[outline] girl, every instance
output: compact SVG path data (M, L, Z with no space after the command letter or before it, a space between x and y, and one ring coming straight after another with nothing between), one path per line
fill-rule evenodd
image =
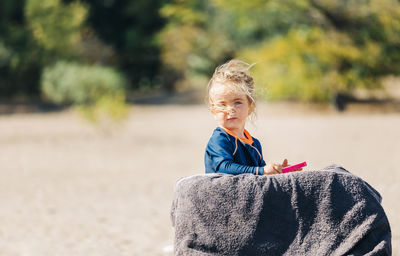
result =
M208 86L208 101L211 112L213 114L218 126L214 131L207 145L205 155L205 167L206 173L222 173L233 174L252 173L256 175L271 174L277 174L282 173L282 168L288 166L286 158L282 164L266 164L263 159L261 146L259 141L255 138L251 136L245 128L246 119L250 116L254 116L255 110L254 84L253 79L249 74L249 68L252 66L240 60L232 60L216 68Z

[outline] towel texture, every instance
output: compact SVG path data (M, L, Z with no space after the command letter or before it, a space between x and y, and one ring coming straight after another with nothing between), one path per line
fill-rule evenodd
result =
M321 170L297 172L288 174L259 176L248 174L239 175L213 174L192 176L180 179L176 184L171 212L172 223L175 229L174 251L176 255L292 255L391 255L391 233L388 220L381 205L381 197L377 191L364 181L341 167L334 165Z

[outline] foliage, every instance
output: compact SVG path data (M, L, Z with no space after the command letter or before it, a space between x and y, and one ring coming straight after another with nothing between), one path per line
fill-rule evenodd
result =
M164 24L164 20L160 17L159 10L165 0L120 0L102 1L80 0L0 0L0 97L5 98L23 95L36 98L40 96L40 77L44 68L60 60L74 61L84 64L95 64L110 65L124 73L128 81L127 86L133 89L143 86L152 86L160 80L160 53L158 41L155 35Z
M258 0L251 1L229 0L116 0L102 1L80 0L1 0L0 5L0 96L4 98L21 94L31 96L40 96L40 78L44 68L51 66L58 61L73 61L82 65L92 64L112 66L125 74L128 89L154 88L160 86L174 89L173 84L191 84L195 81L204 81L211 75L216 66L234 57L257 63L254 67L255 79L265 96L275 99L286 99L310 101L325 101L338 92L350 92L356 88L379 88L382 77L400 74L400 3L396 0Z
M161 9L161 13L169 22L167 26L160 32L159 39L161 46L161 57L164 68L178 74L177 78L183 80L183 83L192 83L195 77L207 75L213 72L216 63L223 62L234 53L234 46L232 41L228 38L226 33L222 33L218 26L219 22L213 22L224 13L215 14L217 10L210 1L196 0L192 1L186 0L182 0L167 4Z
M107 116L113 119L120 119L126 114L125 95L125 80L122 75L111 68L99 66L91 66L65 62L60 61L53 66L45 68L41 81L42 90L48 99L58 104L71 104L79 106L89 119L96 121L103 116Z
M180 71L182 74L187 76L206 73L210 73L213 69L214 63L222 60L230 53L231 46L224 35L216 33L206 33L206 31L195 26L188 26L171 26L163 30L163 31L160 35L160 40L162 43L162 59L167 67Z
M123 121L126 117L128 113L128 107L125 102L125 95L120 93L111 96L103 97L97 100L94 104L86 105L81 105L77 106L78 111L85 117L90 121L94 123L98 123L104 128L108 128L106 126L110 126L115 122L119 122Z
M61 0L44 0L40 1L34 0L27 0L25 7L25 13L29 28L32 30L33 36L39 45L52 54L54 54L58 57L69 57L70 54L73 53L76 46L80 41L80 30L87 15L87 8L79 2L75 1L67 5L62 3Z
M252 63L258 63L254 67L254 75L262 94L272 99L285 99L309 101L328 101L335 93L350 93L356 88L379 89L381 78L387 75L400 73L400 3L395 0L345 1L317 0L248 1L230 0L215 0L201 1L192 1L176 0L169 4L163 13L170 21L161 36L166 38L162 43L164 63L184 74L186 79L195 72L209 76L213 68L228 58L237 57ZM192 64L192 54L203 56L206 68L200 69ZM205 47L199 46L196 41L203 38L215 38L216 35L224 41L223 45L208 39ZM173 38L186 46L176 51L177 46L168 46ZM179 65L176 64L179 57Z
M157 86L160 79L160 53L159 46L156 35L163 26L165 22L163 18L159 15L159 10L166 0L116 0L102 1L82 0L89 8L88 23L102 41L114 48L115 54L115 67L124 72L130 83L127 85L132 89L137 89L141 87L152 87ZM69 2L71 0L63 0Z
M260 61L254 67L253 73L260 85L267 85L263 89L264 95L272 99L298 99L304 101L329 101L331 95L341 91L351 91L354 87L365 88L375 88L379 82L375 77L362 73L363 68L378 58L380 54L380 48L375 44L370 44L362 48L355 47L346 35L334 33L328 35L320 29L315 28L310 30L291 30L286 36L278 37L254 49L246 50L239 53L244 58L252 62ZM261 61L260 56L264 57Z
M12 53L11 53L10 49L7 48L4 44L5 43L0 42L0 67L6 66L10 61Z
M37 50L35 41L32 38L28 29L24 23L24 0L5 0L0 2L0 44L2 49L0 69L0 97L4 98L11 95L30 94L38 94L37 81L40 73L41 53Z

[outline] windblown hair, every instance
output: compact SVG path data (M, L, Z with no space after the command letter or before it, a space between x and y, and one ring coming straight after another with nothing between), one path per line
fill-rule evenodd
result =
M237 59L233 59L222 65L217 67L213 75L208 84L207 93L209 110L213 111L215 108L210 93L211 89L215 83L223 84L228 89L238 93L242 93L246 94L249 101L249 105L255 110L255 87L253 78L250 74L249 70L254 64L251 65L247 63Z

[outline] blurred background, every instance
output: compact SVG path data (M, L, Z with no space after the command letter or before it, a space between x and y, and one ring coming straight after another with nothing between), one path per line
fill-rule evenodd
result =
M175 181L181 177L203 173L204 148L216 124L204 104L206 86L215 68L229 59L236 58L255 64L251 71L256 83L259 102L257 122L249 124L248 130L262 142L265 160L277 162L287 157L291 163L308 161L310 170L320 169L333 163L340 164L367 181L382 194L384 207L392 227L394 255L400 255L400 218L396 214L400 209L398 202L400 175L398 164L400 148L400 3L396 0L266 0L260 1L213 0L0 0L0 198L0 255L172 255L173 234L169 214Z

